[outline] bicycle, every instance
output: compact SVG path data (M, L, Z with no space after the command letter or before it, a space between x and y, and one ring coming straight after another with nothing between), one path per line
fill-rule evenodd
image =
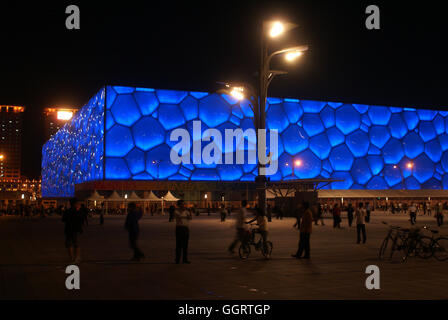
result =
M423 235L420 236L418 240L417 247L418 249L416 250L419 257L423 259L427 259L433 257L439 261L446 261L448 258L448 238L444 236L441 236L435 239L435 235L439 233L437 230L433 230L426 226L423 227L423 228L430 231L433 235L431 237Z
M398 236L399 231L400 233L400 227L398 226L390 226L387 234L380 247L379 252L379 259L382 260L386 256L386 252L388 248L389 243L393 243L396 239ZM386 225L388 225L385 221L381 222Z
M260 233L254 224L250 224L250 229L245 240L241 244L239 248L239 255L241 259L247 259L251 252L250 246L253 245L256 251L261 251L262 255L267 259L269 259L272 253L273 245L271 241L267 241L263 244L263 239ZM255 241L256 235L259 234L258 241Z
M392 261L395 253L405 249L407 246L407 242L409 234L411 230L406 228L402 228L398 226L390 226L387 234L379 250L379 259L387 258L388 260ZM388 225L388 223L383 221L382 224ZM386 254L388 249L390 253Z

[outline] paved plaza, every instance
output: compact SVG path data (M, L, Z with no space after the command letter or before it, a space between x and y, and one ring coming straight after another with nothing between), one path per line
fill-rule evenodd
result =
M83 261L80 265L81 279L81 290L69 290L65 289L65 268L68 264L63 235L63 224L58 217L21 219L13 217L0 217L0 299L448 299L448 262L412 258L405 263L379 262L376 255L387 228L381 221L404 226L409 226L408 216L374 213L367 227L367 244L356 244L356 229L348 227L344 216L342 229L333 229L329 218L325 220L326 226L314 226L311 242L311 260L297 260L289 256L296 251L299 233L291 227L295 222L294 218L274 219L269 225L269 237L274 244L272 259L268 261L262 258L261 253L253 250L249 260L241 261L237 255L232 256L225 250L235 235L233 218L221 223L217 215L194 217L191 223L190 246L191 265L174 265L174 223L169 223L167 216L145 217L141 220L141 232L140 245L147 257L144 262L130 262L131 252L128 246L127 234L124 229L124 217L106 217L105 224L100 227L98 218L92 218L81 237ZM365 286L365 270L368 265L378 265L381 272L381 290L367 290ZM419 216L417 220L418 224L427 224L435 227L435 218ZM440 228L442 234L448 234L448 226Z

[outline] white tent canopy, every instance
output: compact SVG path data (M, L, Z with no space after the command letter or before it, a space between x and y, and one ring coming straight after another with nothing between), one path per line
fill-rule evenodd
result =
M112 201L122 201L125 199L121 197L120 197L118 193L116 192L118 191L113 191L113 193L105 200Z
M130 195L124 200L131 201L142 201L143 199L138 196L135 192L136 191L132 191Z
M177 201L180 199L178 198L177 198L174 196L172 194L169 190L168 192L163 198L164 201Z
M104 197L98 194L97 190L94 190L94 191L91 196L90 196L85 200L94 201L99 201L104 200Z
M151 191L150 191L149 195L143 200L148 201L162 201L162 199L158 197Z

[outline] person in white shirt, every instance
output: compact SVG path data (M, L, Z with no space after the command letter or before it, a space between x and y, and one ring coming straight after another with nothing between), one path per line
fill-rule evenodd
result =
M246 238L247 234L247 226L246 222L247 210L247 202L248 201L244 200L242 202L242 206L238 212L236 216L236 224L235 222L236 230L236 236L234 240L230 245L228 249L229 252L234 253L235 253L234 249L239 242L244 242Z
M409 208L410 217L410 221L413 226L416 222L417 208L415 204L413 203L412 202Z
M359 244L361 240L361 232L362 234L363 243L367 242L366 241L366 230L365 225L366 211L363 207L363 203L361 202L360 202L357 209L355 213L355 217L357 228L357 243Z
M182 256L183 263L189 264L190 262L188 259L188 252L189 230L189 221L192 219L190 211L186 209L183 200L178 200L177 205L179 207L175 210L176 230L175 234L176 236L176 248L175 255L176 253L175 261L178 265Z

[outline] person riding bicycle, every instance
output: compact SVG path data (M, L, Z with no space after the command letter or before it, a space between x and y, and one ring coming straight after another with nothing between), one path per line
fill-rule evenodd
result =
M263 245L266 250L266 245L268 234L268 222L267 218L264 213L261 209L257 208L256 215L254 218L246 222L246 224L250 224L255 221L257 222L258 229L257 227L256 232L260 233L261 236L263 240Z
M234 240L230 245L228 249L229 252L233 253L235 252L234 250L238 242L245 242L247 238L247 229L248 229L246 224L247 208L247 202L248 201L244 200L241 202L242 206L238 212L236 216L236 224L235 222L236 230L236 236Z

